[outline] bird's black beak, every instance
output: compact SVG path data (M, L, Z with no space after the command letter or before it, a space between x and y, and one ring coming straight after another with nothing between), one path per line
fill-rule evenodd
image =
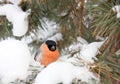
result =
M54 51L56 50L56 45L49 45L48 48L49 46L49 50Z

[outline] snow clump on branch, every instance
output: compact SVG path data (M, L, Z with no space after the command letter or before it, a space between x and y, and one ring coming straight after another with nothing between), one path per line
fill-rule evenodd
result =
M24 42L17 40L11 39L7 39L9 40L4 40L0 42L0 82L2 82L2 84L9 84L10 82L14 82L14 81L19 79L20 80L25 80L27 76L27 71L29 67L29 65L31 61L31 55L28 47Z
M12 31L14 36L20 36L18 37L25 35L28 30L28 15L30 15L31 10L30 9L25 12L18 6L17 5L9 4L3 4L5 5L0 5L0 16L6 16L6 17L10 23L11 22L13 24L13 28Z

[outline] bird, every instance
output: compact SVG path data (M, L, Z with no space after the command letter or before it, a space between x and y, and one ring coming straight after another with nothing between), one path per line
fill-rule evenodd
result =
M56 45L56 42L52 40L46 40L35 53L34 59L36 60L34 61L37 61L42 65L46 67L47 66L51 63L57 60L58 59L60 54L59 55L59 51Z

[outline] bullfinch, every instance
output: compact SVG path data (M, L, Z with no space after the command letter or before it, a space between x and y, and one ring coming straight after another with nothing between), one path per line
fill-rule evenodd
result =
M52 40L49 40L45 41L41 46L39 50L38 48L38 50L35 54L34 59L40 63L40 64L45 66L45 67L51 63L55 61L59 58L59 52L57 46L56 47L56 42Z

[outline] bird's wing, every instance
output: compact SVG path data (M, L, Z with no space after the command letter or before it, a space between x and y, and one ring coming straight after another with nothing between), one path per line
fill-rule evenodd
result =
M41 59L41 50L39 49L35 52L34 59L35 60L37 61Z

